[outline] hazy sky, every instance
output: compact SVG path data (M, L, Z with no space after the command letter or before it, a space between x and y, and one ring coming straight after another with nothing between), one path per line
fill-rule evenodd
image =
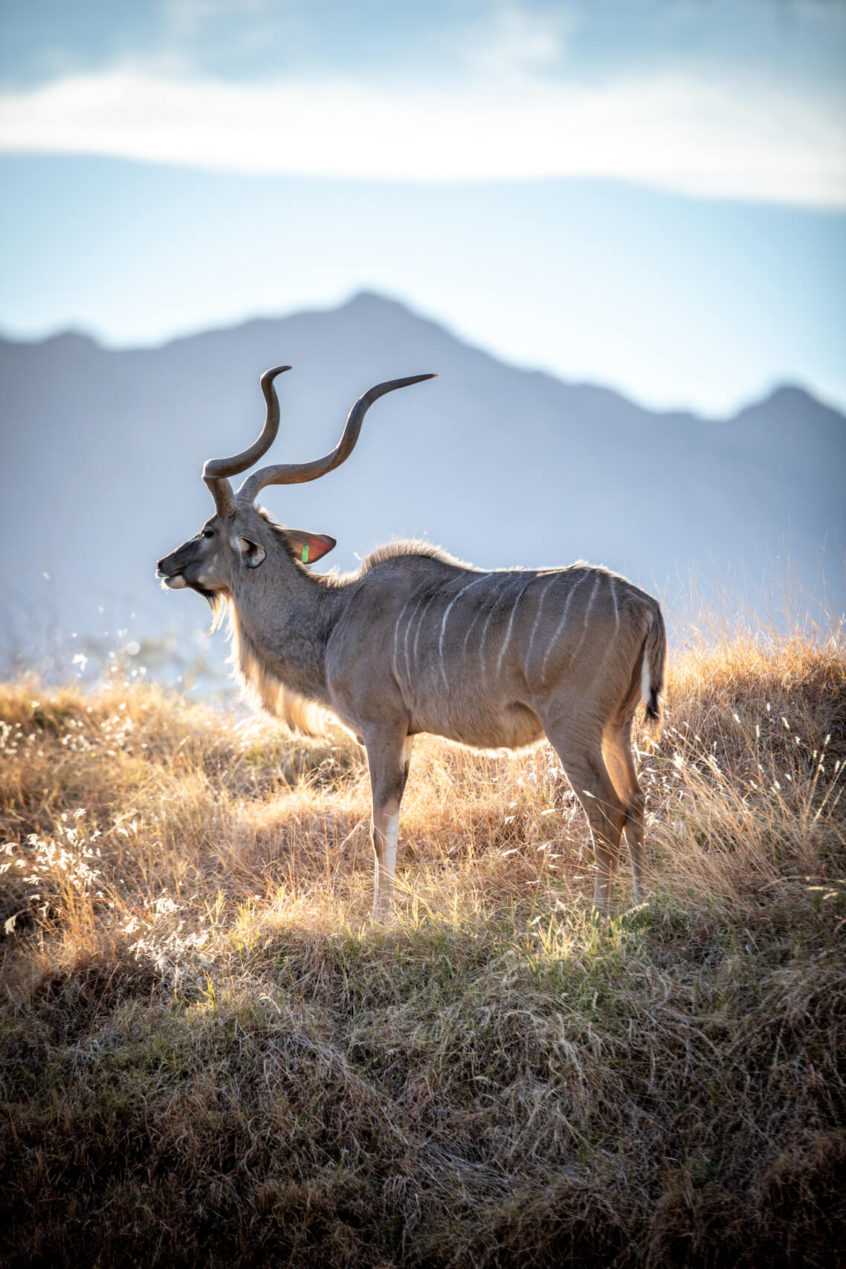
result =
M336 303L358 289L378 289L407 302L506 359L616 386L648 404L685 404L720 413L788 378L846 406L846 5L840 0L451 0L413 4L327 0L138 0L127 6L100 0L1 0L0 5L0 162L2 235L0 329L30 338L67 326L83 327L111 343L139 343L251 316Z

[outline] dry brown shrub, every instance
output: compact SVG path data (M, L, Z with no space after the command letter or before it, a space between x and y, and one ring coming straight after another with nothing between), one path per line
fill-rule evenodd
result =
M2 1098L0 1252L6 1264L611 1265L830 1264L843 1244L846 869L842 791L846 732L846 668L838 639L767 639L698 647L673 661L664 740L640 756L649 807L650 901L632 910L622 867L616 916L603 926L589 912L593 865L583 817L547 745L514 758L472 754L429 738L417 742L402 818L398 907L385 923L372 924L368 778L358 749L341 735L317 743L283 737L263 720L237 724L147 687L52 692L31 683L0 687L0 957L0 1094Z

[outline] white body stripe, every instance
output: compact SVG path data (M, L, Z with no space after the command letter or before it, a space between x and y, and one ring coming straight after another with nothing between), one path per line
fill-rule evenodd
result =
M619 632L620 622L619 606L617 597L615 579L613 575L609 574L609 579L615 619L615 635Z
M462 656L466 656L470 635L475 624L481 614L482 610L481 605L474 614L465 632L464 639L462 645Z
M419 608L417 616L417 626L412 647L412 662L414 666L418 666L418 651L420 634L424 624L424 616L433 601L438 596L430 596ZM424 676L419 675L420 679Z
M419 597L410 611L406 627L404 639L404 656L406 672L406 680L410 684L412 676L411 671L411 664L409 650L409 638L414 617L414 613L423 601Z
M453 607L467 591L490 575L482 574L463 587L447 606L442 620L439 638L438 647L440 670L445 686L449 686L448 678L445 669L443 651L445 634L448 618Z
M553 582L558 578L554 575L548 579L546 586L543 590L539 601L538 608L531 632L524 670L527 676L530 672L531 660L535 639L540 623L545 601Z
M398 616L394 629L393 660L393 669L395 679L399 680L399 638L403 617L412 601L411 597L403 606Z
M504 640L498 657L496 670L497 678L500 675L503 662L510 640L515 616L517 609L528 586L535 577L530 577L523 585L514 600Z
M484 671L485 666L484 657L484 647L489 626L498 603L498 598L494 602L485 620L479 642L479 652L481 669Z
M552 651L564 629L571 601L575 592L588 576L586 570L579 579L572 585L568 594L560 620L550 641L541 666L541 683L545 679L547 664Z
M570 660L570 665L573 665L583 645L588 632L590 616L599 584L603 574L598 572L585 610L582 631L574 652L573 653Z
M615 620L615 628L614 635L607 641L603 655L596 672L597 678L601 675L619 633L620 625L619 611L616 593L615 580L613 575L607 574L609 578L611 589L611 593L614 606ZM584 634L580 642L576 651L580 648L584 638ZM593 595L588 606L588 612L593 601Z

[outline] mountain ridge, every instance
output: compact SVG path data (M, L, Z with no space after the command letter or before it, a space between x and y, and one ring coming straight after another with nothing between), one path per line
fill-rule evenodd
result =
M725 420L705 419L691 412L650 412L609 387L565 383L544 371L510 366L394 301L368 294L331 309L250 321L169 341L157 348L111 349L76 331L34 343L0 340L5 497L0 502L0 582L7 600L0 622L0 648L17 642L28 652L44 641L46 628L82 634L131 628L142 639L172 628L190 640L207 622L198 601L162 594L153 582L154 561L195 532L213 509L200 475L206 457L235 452L255 439L264 416L258 376L268 366L289 361L297 370L279 382L282 422L269 461L305 461L333 447L354 399L374 383L408 374L438 372L438 379L386 396L373 407L351 459L312 485L265 489L261 500L281 521L333 535L340 545L326 563L349 569L373 548L393 538L423 538L483 567L546 567L584 558L608 565L649 590L659 590L679 622L686 579L763 615L781 581L787 555L811 609L845 606L843 569L846 418L795 385L784 385Z
M676 418L691 417L705 422L724 423L760 406L768 406L785 394L795 394L840 417L846 417L841 409L804 384L787 380L779 382L724 414L713 414L682 404L664 407L650 406L611 384L593 380L565 378L546 369L509 361L497 356L439 321L418 312L397 299L368 290L354 292L337 306L311 307L291 313L262 314L229 323L184 333L150 344L111 344L90 331L72 326L60 329L39 338L22 338L0 331L0 345L29 348L65 343L82 348L88 346L102 353L147 354L233 334L254 334L282 327L290 320L322 318L329 314L358 313L363 305L376 305L385 314L410 316L418 324L446 334L456 343L500 366L574 390L586 390L605 394L609 398L652 416Z

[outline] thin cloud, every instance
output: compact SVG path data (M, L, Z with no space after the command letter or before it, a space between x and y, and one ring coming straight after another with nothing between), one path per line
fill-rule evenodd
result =
M102 155L236 173L409 181L471 181L571 177L621 178L687 194L835 208L846 208L846 125L816 104L746 84L744 92L689 77L635 78L595 87L509 78L507 90L470 86L466 90L366 88L352 82L303 80L247 85L201 78L176 78L130 68L69 77L33 90L0 94L0 149L6 152Z

